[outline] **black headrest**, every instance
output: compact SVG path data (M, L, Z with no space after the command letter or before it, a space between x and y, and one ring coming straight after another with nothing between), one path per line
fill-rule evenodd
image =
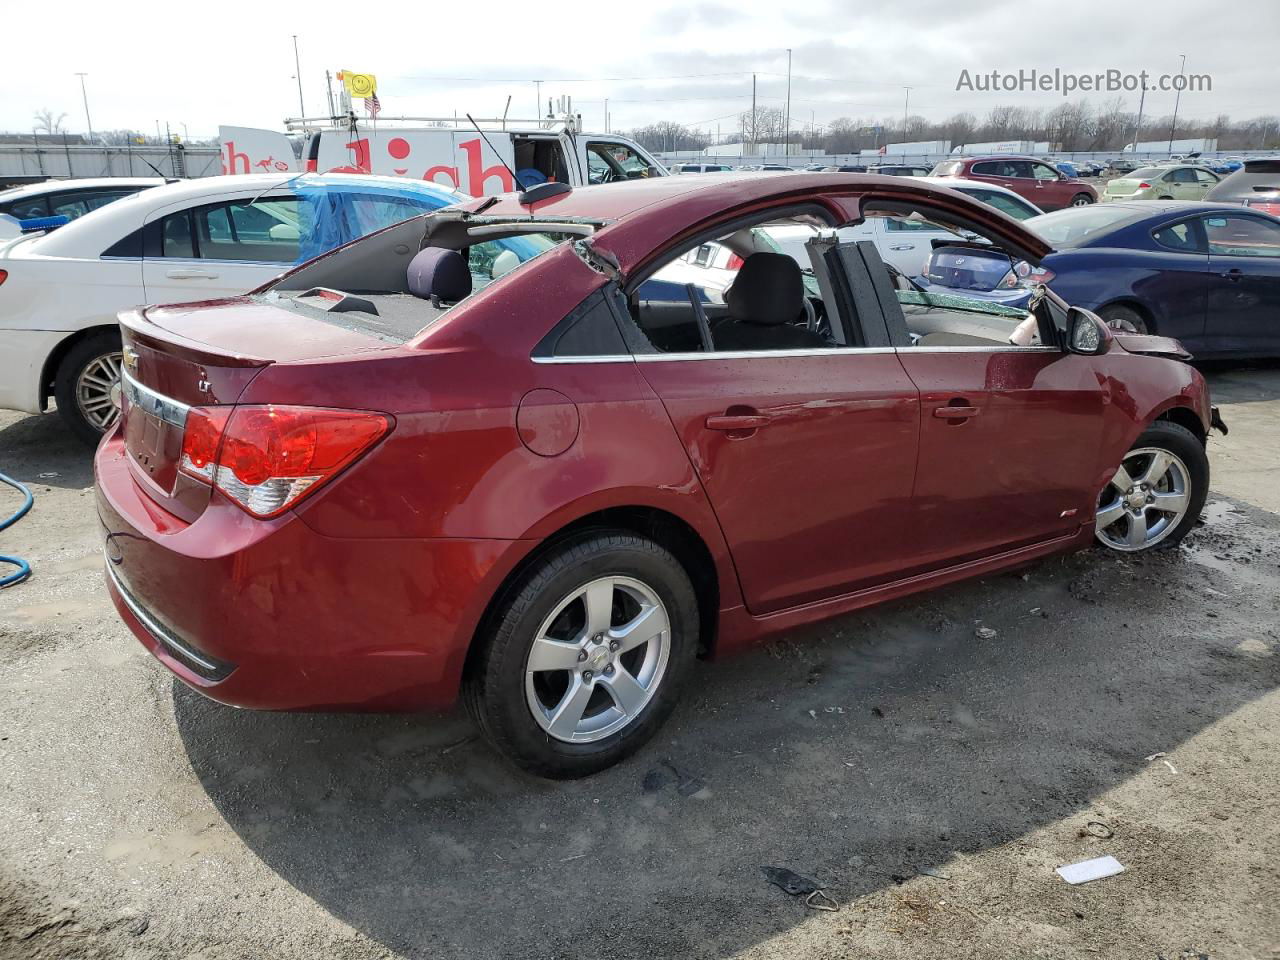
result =
M774 325L793 322L803 309L805 292L801 270L794 259L784 254L765 252L756 252L747 257L725 295L731 319L765 325Z
M427 247L418 252L409 264L407 278L409 292L422 299L436 298L448 302L458 302L470 295L472 288L472 277L466 259L456 250L438 247Z

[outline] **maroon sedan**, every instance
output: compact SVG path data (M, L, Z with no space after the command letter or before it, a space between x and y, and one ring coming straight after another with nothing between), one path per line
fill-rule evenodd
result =
M1011 156L981 156L942 161L932 171L931 176L966 179L997 184L1015 192L1046 212L1072 206L1081 206L1098 202L1098 193L1094 186L1076 178L1066 176L1049 163L1031 157Z
M565 192L488 197L397 225L297 268L251 296L125 314L123 416L95 454L109 591L123 619L152 654L188 685L225 704L272 709L438 710L464 696L488 739L523 768L548 776L581 776L615 762L651 737L677 702L696 656L729 653L821 619L1093 543L1132 552L1175 543L1197 520L1209 482L1205 443L1212 417L1206 385L1174 340L1118 335L1042 290L1028 313L920 293L891 274L869 243L841 242L831 228L877 216L930 220L985 235L1015 257L1035 265L1050 249L1012 219L957 192L899 178L801 173L789 177L665 178ZM722 299L670 278L703 243L727 245L742 263ZM813 227L802 266L769 238L772 227Z

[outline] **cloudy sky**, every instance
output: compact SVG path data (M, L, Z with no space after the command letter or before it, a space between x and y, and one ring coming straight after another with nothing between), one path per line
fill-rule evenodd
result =
M193 137L214 135L219 123L277 128L299 109L291 36L299 37L305 110L326 114L324 71L344 68L377 74L384 115L500 114L510 94L512 118L531 116L539 79L543 98L570 95L589 129L603 129L606 96L614 130L667 119L727 133L751 100L751 73L756 71L760 104L781 107L785 97L786 47L792 47L792 116L796 125L845 117L901 116L908 85L911 111L934 121L964 109L979 115L1005 102L1047 109L1063 101L1059 94L956 91L959 74L1022 69L1177 73L1180 53L1187 55L1187 72L1211 74L1212 92L1183 94L1183 116L1245 118L1280 110L1275 81L1280 4L1277 0L1167 0L1094 6L1035 0L911 0L907 3L752 0L554 4L484 0L473 2L235 3L147 8L69 0L57 6L58 30L52 30L48 4L16 0L3 13L6 36L49 36L50 43L6 43L3 57L8 78L0 105L0 130L29 131L35 110L67 113L66 129L83 133L86 120L76 71L86 71L93 127L154 130L157 120ZM1147 95L1146 113L1152 117L1172 111L1172 92ZM1113 95L1089 94L1096 104ZM1122 94L1137 109L1137 94Z

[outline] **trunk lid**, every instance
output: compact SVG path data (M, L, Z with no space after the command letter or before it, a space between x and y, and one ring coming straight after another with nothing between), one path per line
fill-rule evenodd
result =
M310 309L293 307L292 301L268 296L136 309L119 315L123 341L122 430L133 476L156 503L187 522L195 521L209 503L210 485L178 472L187 417L191 407L234 405L260 371L274 363L300 362L394 348L396 344L339 323L318 321Z
M984 251L968 247L940 246L933 251L926 266L925 276L932 283L954 289L987 292L995 290L1012 269L1009 257L999 251Z
M1128 196L1138 192L1140 185L1143 181L1139 179L1121 178L1110 181L1106 186L1104 193L1105 196Z

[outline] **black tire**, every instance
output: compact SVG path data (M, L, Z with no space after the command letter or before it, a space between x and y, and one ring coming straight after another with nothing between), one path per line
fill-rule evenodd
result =
M54 392L58 412L75 435L87 444L96 446L103 434L104 429L89 419L77 400L77 386L84 371L92 364L101 359L114 355L118 358L121 352L121 338L118 330L112 329L91 334L74 345L62 359L55 376Z
M1087 193L1082 192L1072 197L1070 204L1073 207L1093 204L1095 201L1094 197Z
M1186 466L1189 476L1188 507L1176 525L1156 543L1132 552L1167 549L1174 547L1198 522L1207 497L1210 479L1210 468L1204 444L1189 429L1170 421L1161 420L1153 423L1141 434L1130 449L1157 448L1173 453ZM1101 536L1098 541L1105 547L1112 549Z
M1099 317L1113 329L1119 331L1147 335L1150 331L1149 321L1141 313L1131 307L1123 305L1111 305L1099 312Z
M676 704L692 668L698 647L699 622L697 597L685 569L670 552L657 543L625 531L586 531L557 546L505 590L483 625L464 686L464 701L482 733L501 754L518 766L535 775L561 780L586 776L613 765L635 751L655 734ZM630 577L645 584L663 602L670 626L670 647L666 667L649 700L628 725L599 741L579 743L556 739L536 721L526 697L526 666L537 630L563 600L586 583L605 576Z

